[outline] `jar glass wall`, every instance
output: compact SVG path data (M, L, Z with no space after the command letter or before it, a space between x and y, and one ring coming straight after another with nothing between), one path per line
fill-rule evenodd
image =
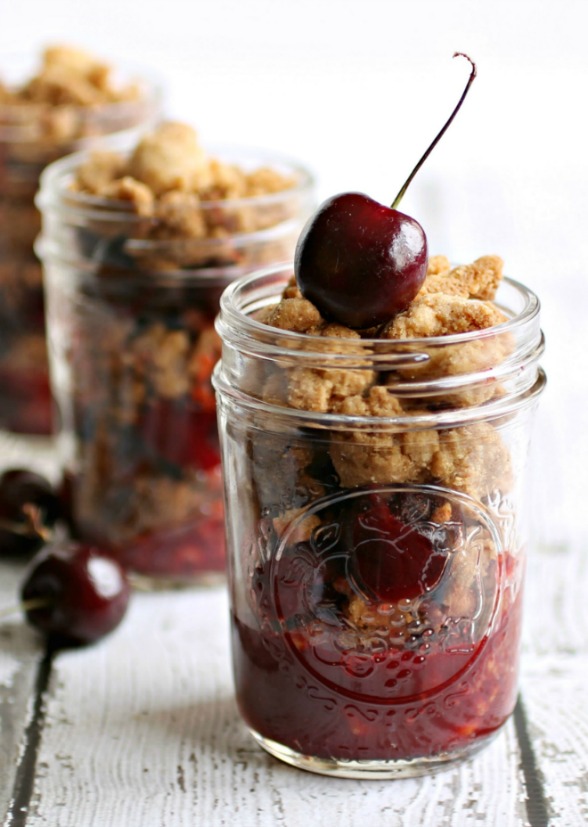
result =
M312 200L312 178L295 163L264 153L227 148L217 155L244 168L270 167L292 177L292 186L280 192L232 201L199 202L198 219L220 230L201 238L159 240L145 237L145 219L118 203L70 190L75 170L85 161L85 153L55 163L43 175L39 203L43 213L43 233L38 247L45 269L49 345L53 389L60 416L58 446L74 533L111 549L127 568L153 585L176 585L214 580L224 576L225 550L221 475L215 400L210 378L221 347L213 325L222 291L231 281L261 264L289 259Z
M106 135L113 140L129 141L138 130L153 122L159 113L160 94L158 86L143 76L139 79L132 70L119 70L119 75L112 79L113 88L128 89L131 96L128 100L81 105L68 101L59 102L57 86L52 87L54 102L39 102L40 92L38 87L25 98L12 93L36 75L31 55L6 55L0 58L0 141L0 387L0 429L17 433L47 435L53 429L45 334L44 302L41 267L33 250L34 241L40 229L40 217L34 202L41 172L51 162L86 146L98 145ZM70 75L60 62L59 68L63 94L69 78L74 86L79 74Z
M496 298L508 321L484 331L417 340L333 339L272 328L256 318L278 300L291 275L291 268L262 272L232 285L222 298L218 329L223 341L222 359L215 372L226 491L234 674L239 708L252 734L266 750L289 763L321 773L358 778L422 774L475 752L499 730L515 707L525 553L523 481L531 415L545 379L536 362L543 348L536 298L518 283L505 279ZM343 401L333 413L320 401L331 392L374 403L371 413Z

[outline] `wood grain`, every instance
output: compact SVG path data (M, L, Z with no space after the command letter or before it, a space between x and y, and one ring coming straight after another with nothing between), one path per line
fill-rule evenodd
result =
M228 653L227 600L223 588L199 593L137 595L124 627L95 648L61 655L56 664L47 704L46 725L38 766L38 775L27 825L73 827L81 824L138 825L258 825L332 825L334 820L375 825L451 825L457 812L462 825L478 825L491 812L503 827L525 823L517 741L511 723L486 750L470 762L430 778L388 782L327 779L284 766L259 750L241 723L233 699Z

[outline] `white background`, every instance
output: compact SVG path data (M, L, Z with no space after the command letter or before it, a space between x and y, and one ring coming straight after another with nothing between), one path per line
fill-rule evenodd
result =
M486 253L498 253L505 259L507 272L535 289L541 297L548 348L544 361L550 380L538 417L532 465L535 533L548 543L585 527L585 465L588 460L588 376L583 333L588 306L588 177L586 115L588 92L588 4L581 0L223 0L0 0L0 50L36 50L51 42L72 42L115 61L137 62L154 68L167 88L167 114L194 123L205 143L218 141L272 147L304 160L317 173L319 197L357 188L390 203L416 161L451 111L468 77L468 63L451 57L455 50L468 52L477 62L479 75L462 111L409 190L401 206L425 225L431 252L444 252L456 261L465 261Z

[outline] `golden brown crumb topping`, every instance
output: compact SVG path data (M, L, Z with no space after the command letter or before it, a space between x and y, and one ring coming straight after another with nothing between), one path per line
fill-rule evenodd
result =
M70 46L56 45L46 49L43 54L40 68L36 75L17 88L0 87L0 102L12 104L43 104L56 107L67 106L76 106L87 107L136 99L140 92L134 84L122 86L114 81L112 67L87 52Z
M94 152L77 170L72 190L104 199L125 201L138 215L152 219L146 227L147 237L158 240L176 240L225 239L234 234L250 232L277 224L296 209L296 203L268 205L262 208L254 205L226 205L230 199L254 198L292 189L296 182L294 178L267 167L247 170L211 157L200 144L196 131L189 125L177 122L165 122L141 139L128 158L112 152ZM223 201L223 210L206 206L210 201Z
M485 381L483 372L499 364L508 354L513 344L508 334L497 334L488 338L432 348L424 365L417 365L379 372L363 367L295 367L266 375L257 392L263 400L301 410L334 413L356 418L402 418L405 423L415 416L427 416L443 406L464 407L482 404L502 393L499 383ZM329 454L342 486L348 488L377 484L404 483L437 483L477 498L489 490L510 488L510 457L496 428L484 422L451 429L407 426L394 433L355 427L331 433ZM445 256L431 258L424 286L407 309L377 331L366 331L371 338L406 340L439 337L489 329L507 320L492 300L502 277L502 260L496 256L481 257L472 264L451 268ZM325 337L330 342L324 353L340 351L343 338L355 342L367 333L324 321L312 303L301 296L294 282L289 282L279 303L264 310L257 319L279 329ZM477 373L483 378L457 391L438 394L430 399L395 394L398 382L414 379L423 380Z

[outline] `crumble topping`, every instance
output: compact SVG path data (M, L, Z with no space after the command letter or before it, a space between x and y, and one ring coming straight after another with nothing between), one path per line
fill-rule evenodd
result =
M302 410L337 413L357 417L405 417L434 411L431 405L451 404L464 407L483 403L502 392L495 382L483 382L471 388L431 399L411 399L394 394L396 377L425 379L483 371L501 362L509 354L512 344L507 334L430 351L428 361L423 364L381 373L365 369L326 369L299 367L266 376L257 393L264 400ZM496 429L487 423L447 430L421 429L389 434L356 428L331 434L330 455L342 485L351 488L367 484L437 482L472 496L481 496L484 490L508 487L510 483L509 456ZM487 329L503 323L507 319L492 301L502 277L502 260L497 256L483 256L471 264L451 268L445 256L431 258L424 286L406 310L398 314L378 331L380 339L403 339L437 337ZM264 309L256 318L266 324L281 329L325 337L329 344L325 349L336 353L344 341L361 339L361 333L341 325L326 322L312 303L301 296L295 283L290 281L279 304Z
M233 199L256 198L289 190L295 186L297 180L267 167L248 170L210 156L202 146L195 130L189 125L178 122L164 122L140 140L128 158L113 152L93 152L77 170L72 190L108 200L123 201L138 215L151 219L144 227L144 238L156 240L175 240L228 239L231 235L250 232L272 226L294 214L297 206L294 202L262 206L251 204L210 208L210 202L228 202Z

